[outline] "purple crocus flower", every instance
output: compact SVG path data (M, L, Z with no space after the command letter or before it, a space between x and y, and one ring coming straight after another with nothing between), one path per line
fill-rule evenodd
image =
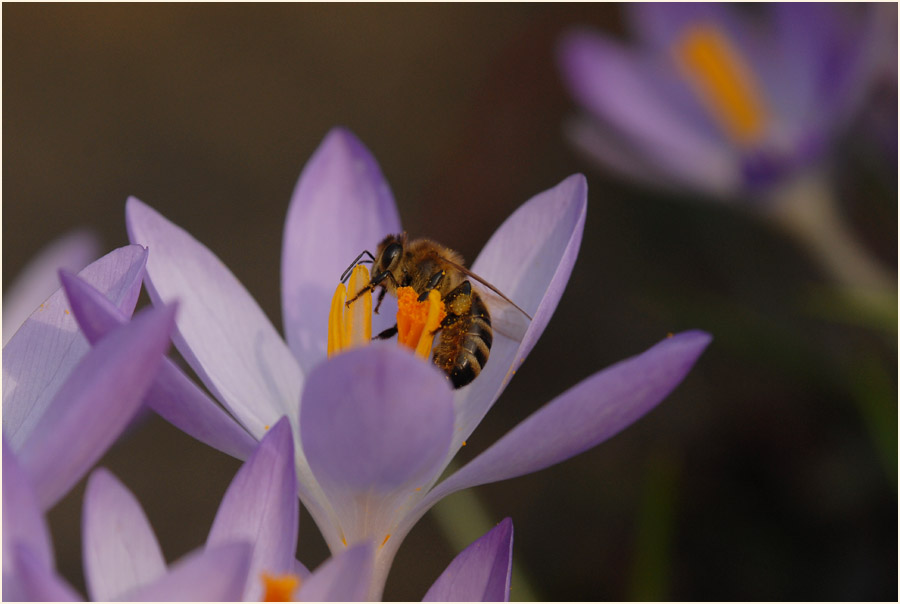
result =
M266 435L232 481L219 508L205 547L192 553L168 568L154 533L136 497L109 472L99 468L90 477L85 495L83 526L83 542L85 577L90 599L97 601L120 600L210 601L259 600L264 588L263 574L279 575L294 573L303 578L297 597L310 601L360 600L365 594L372 565L371 546L365 544L346 550L311 574L293 559L297 543L298 503L293 462L293 445L288 423L284 419ZM78 599L77 593L53 571L48 534L38 507L29 501L29 485L11 453L4 457L4 474L12 467L9 517L22 521L23 545L16 544L11 554L20 573L14 577L24 599Z
M54 241L39 252L24 268L3 294L3 310L2 337L4 347L15 332L41 303L60 287L56 272L62 268L78 272L98 257L100 252L98 240L91 232L78 230L70 233Z
M20 393L4 397L3 471L3 598L13 600L22 598L22 578L35 568L52 569L52 552L42 514L71 489L113 442L135 413L163 358L174 323L174 306L143 311L132 322L113 331L78 361L57 390L48 392L46 405L41 405L38 419L31 421L19 403L29 398L24 395L48 385L48 381L16 382L20 378L41 375L41 368L24 362L39 357L43 350L52 357L53 346L40 347L49 340L31 336L29 341L36 347L28 355L4 353L4 395L8 386ZM47 337L65 341L64 330L58 329ZM43 325L49 331L52 325L51 306L46 306L49 322ZM20 330L14 339L28 336L29 330ZM29 409L36 412L39 406L35 405Z
M848 5L808 3L777 3L755 13L723 4L644 3L626 6L628 21L637 43L631 47L596 31L574 30L562 39L559 56L563 77L573 97L588 113L569 125L568 131L575 143L591 157L635 180L667 187L692 189L723 200L766 193L776 184L819 162L863 101L877 67L880 32L875 7L852 8Z
M586 210L586 182L579 174L526 202L496 232L471 268L492 283L534 317L519 340L495 334L490 361L474 383L453 392L438 369L392 344L380 343L325 359L328 315L335 284L350 258L402 228L389 187L370 153L349 131L332 130L306 166L295 190L285 226L282 265L282 289L286 344L250 295L216 256L186 232L137 199L129 199L126 210L130 239L154 250L147 263L147 288L154 305L178 298L182 303L173 342L206 386L250 436L258 440L284 415L292 426L299 495L335 555L354 543L374 542L376 559L367 597L379 598L397 548L417 520L439 499L459 489L529 473L571 457L612 436L656 405L681 381L711 339L706 333L692 331L669 337L642 354L597 373L555 399L458 472L436 485L439 476L502 392L548 323L569 277L579 247ZM110 317L88 291L69 288L74 311L86 333L101 334ZM393 323L387 305L376 320ZM180 390L170 389L169 398L181 399Z
M144 312L130 323L112 331L92 349L79 333L61 289L48 298L25 322L3 349L3 436L31 479L41 508L49 509L82 477L118 436L136 412L161 363L174 322L174 306ZM100 290L109 303L130 315L138 295L147 251L139 246L128 246L114 251L86 267L80 274Z
M136 497L106 469L95 470L87 483L83 515L83 557L87 590L91 600L158 601L258 601L261 596L270 596L287 580L288 588L279 594L300 601L360 601L366 597L373 566L373 546L367 542L345 549L311 573L293 558L297 543L298 506L292 437L287 419L283 419L269 431L234 478L221 503L204 548L194 551L168 568L155 535ZM78 593L53 570L49 533L30 486L13 452L4 449L4 510L13 528L4 535L4 552L17 572L3 577L17 587L16 597L31 600L78 600ZM430 589L425 600L508 601L511 562L512 526L508 518L459 554Z

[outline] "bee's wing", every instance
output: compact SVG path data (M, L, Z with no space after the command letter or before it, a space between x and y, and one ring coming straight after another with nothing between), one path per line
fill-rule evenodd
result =
M530 316L504 296L482 287L478 287L479 293L488 307L491 318L491 325L493 330L517 342L521 342L531 322Z
M479 292L488 306L491 314L491 325L494 330L516 341L522 341L525 333L532 319L530 315L511 300L490 283L461 265L442 257L442 261L476 281L480 285Z

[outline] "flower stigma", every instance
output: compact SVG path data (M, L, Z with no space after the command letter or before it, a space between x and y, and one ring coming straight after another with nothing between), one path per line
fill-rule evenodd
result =
M674 44L673 53L683 75L726 135L739 145L752 146L762 140L768 118L765 103L752 71L724 33L711 24L697 24L687 28Z
M346 289L343 284L339 284L333 296L328 323L328 338L327 353L329 357L351 348L367 344L372 338L372 291L365 291L348 308L346 304L348 292L360 292L369 282L369 272L364 266L359 265L353 270ZM398 304L397 321L398 343L413 350L420 358L427 358L431 351L435 335L446 315L445 306L438 291L432 289L423 301L412 287L399 287L397 291Z
M264 591L262 601L267 602L286 602L293 601L293 595L302 582L299 576L289 573L281 575L273 575L263 572L261 578L264 587Z

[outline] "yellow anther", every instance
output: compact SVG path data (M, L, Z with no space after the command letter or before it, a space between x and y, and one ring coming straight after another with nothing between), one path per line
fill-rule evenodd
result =
M435 333L446 316L446 312L439 293L435 290L431 290L426 300L420 302L418 294L412 288L402 287L397 290L398 303L397 322L399 343L415 350L417 355L423 358L427 358L431 350Z
M724 33L714 25L701 23L687 28L674 45L673 52L682 73L725 134L739 145L751 145L757 143L763 138L768 117L765 103L752 71Z
M391 534L387 534L383 541L379 547L383 547L391 537Z
M301 583L301 579L297 576L293 574L273 575L263 572L261 578L264 587L263 602L286 602L293 601L293 595Z
M348 291L354 295L366 286L369 281L369 273L365 266L359 265L352 272L347 289L343 284L339 284L332 299L328 323L328 336L327 353L329 357L349 348L366 344L371 340L371 330L372 302L371 291L366 291L348 307L346 303L348 296Z

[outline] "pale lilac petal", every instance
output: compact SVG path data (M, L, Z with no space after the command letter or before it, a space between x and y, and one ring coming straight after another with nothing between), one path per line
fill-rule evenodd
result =
M126 594L128 600L140 602L171 601L240 601L247 581L250 558L250 547L243 543L231 543L212 548L195 551L174 564L166 575L160 578L154 583Z
M246 459L256 446L256 440L184 374L182 370L169 359L165 359L159 373L145 396L145 403L165 419L186 433L210 446L240 459ZM74 315L83 333L93 343L126 321L126 317L98 291L81 279L61 270L60 277Z
M453 427L452 393L446 377L430 363L393 344L378 343L345 352L317 366L309 376L301 410L302 441L312 471L334 508L347 542L351 544L364 538L376 539L368 531L391 526L398 505L438 476L449 446ZM340 537L330 533L319 524L333 552L342 545Z
M336 128L330 131L306 165L295 188L285 223L281 267L283 317L287 341L304 371L308 371L326 356L327 324L331 300L342 273L360 252L367 248L374 253L374 248L387 234L400 232L400 221L390 188L371 152L347 129Z
M79 230L70 233L56 240L46 247L24 267L19 275L3 293L2 338L4 346L35 309L59 287L56 277L58 268L64 268L74 271L79 271L100 255L99 243L96 236L88 231Z
M257 440L283 415L295 418L302 384L302 374L292 354L256 302L223 263L210 251L185 231L136 198L129 198L125 209L130 240L147 246L150 250L147 266L147 290L154 304L179 300L181 307L173 340L180 352L209 389Z
M476 602L484 602L509 601L509 592L512 564L513 525L510 519L506 518L495 527L470 545L455 558L427 592L422 601L453 602L457 601Z
M523 338L520 342L504 336L500 328L495 306L490 306L495 333L489 361L477 379L470 386L455 392L456 419L451 457L480 422L542 333L554 311L566 286L580 246L587 206L587 186L583 175L573 175L549 190L537 195L517 209L496 231L473 265L472 270L491 283L533 317Z
M88 481L83 503L82 544L84 572L89 598L94 601L106 601L118 599L127 592L149 584L166 573L166 563L152 528L141 506L135 497L121 482L105 469L99 468L92 473Z
M42 509L48 509L78 481L115 440L137 411L144 394L157 372L168 345L174 322L175 306L146 310L105 338L87 353L51 401L41 422L18 452L21 464L32 480Z
M3 433L14 451L18 451L41 420L50 402L77 363L90 348L69 311L64 293L59 289L36 309L3 349L2 367L3 383L2 405L3 409ZM117 249L96 261L80 272L79 276L98 289L127 316L132 314L139 292L147 253L144 248L134 245Z
M354 602L365 600L373 566L373 557L372 546L368 543L363 543L347 549L327 560L304 581L297 596L300 602L314 602L318 601L333 602L349 601Z
M665 339L643 353L620 362L591 376L550 402L521 423L476 458L434 488L419 505L422 512L441 498L460 489L510 478L537 471L578 454L610 438L637 420L661 402L683 379L711 340L709 335L701 331L688 331Z
M709 178L705 175L693 173L668 173L655 163L655 158L646 154L625 137L614 131L609 126L587 116L582 115L566 120L563 125L564 133L574 146L595 163L602 165L624 177L647 185L667 194L682 194L685 189L695 190L716 201L731 201L736 199L737 187L736 172L735 178L725 181Z
M675 107L661 86L658 65L642 60L620 44L597 33L586 31L572 31L564 37L559 48L561 69L571 92L577 101L593 115L600 116L630 139L643 154L650 157L658 170L690 180L714 180L721 189L738 183L737 155L720 137L711 135L709 130L697 127L697 122Z
M53 555L52 544L46 520L38 505L34 490L17 459L4 438L2 448L2 510L3 600L7 601L20 599L18 580L19 571L14 561L14 547L18 544L27 548L36 565L52 569L53 565Z
M220 505L207 540L207 548L238 541L251 543L250 579L245 587L244 600L257 601L262 593L262 585L258 579L261 573L280 574L293 570L298 534L299 512L292 435L289 421L283 417L262 440L256 450L238 472L229 487Z
M8 586L5 576L3 587L3 601L34 601L38 602L83 601L82 597L60 576L54 571L52 567L45 564L28 548L21 544L17 544L13 550L13 563L17 570L15 585ZM9 587L17 593L13 595L7 593Z

